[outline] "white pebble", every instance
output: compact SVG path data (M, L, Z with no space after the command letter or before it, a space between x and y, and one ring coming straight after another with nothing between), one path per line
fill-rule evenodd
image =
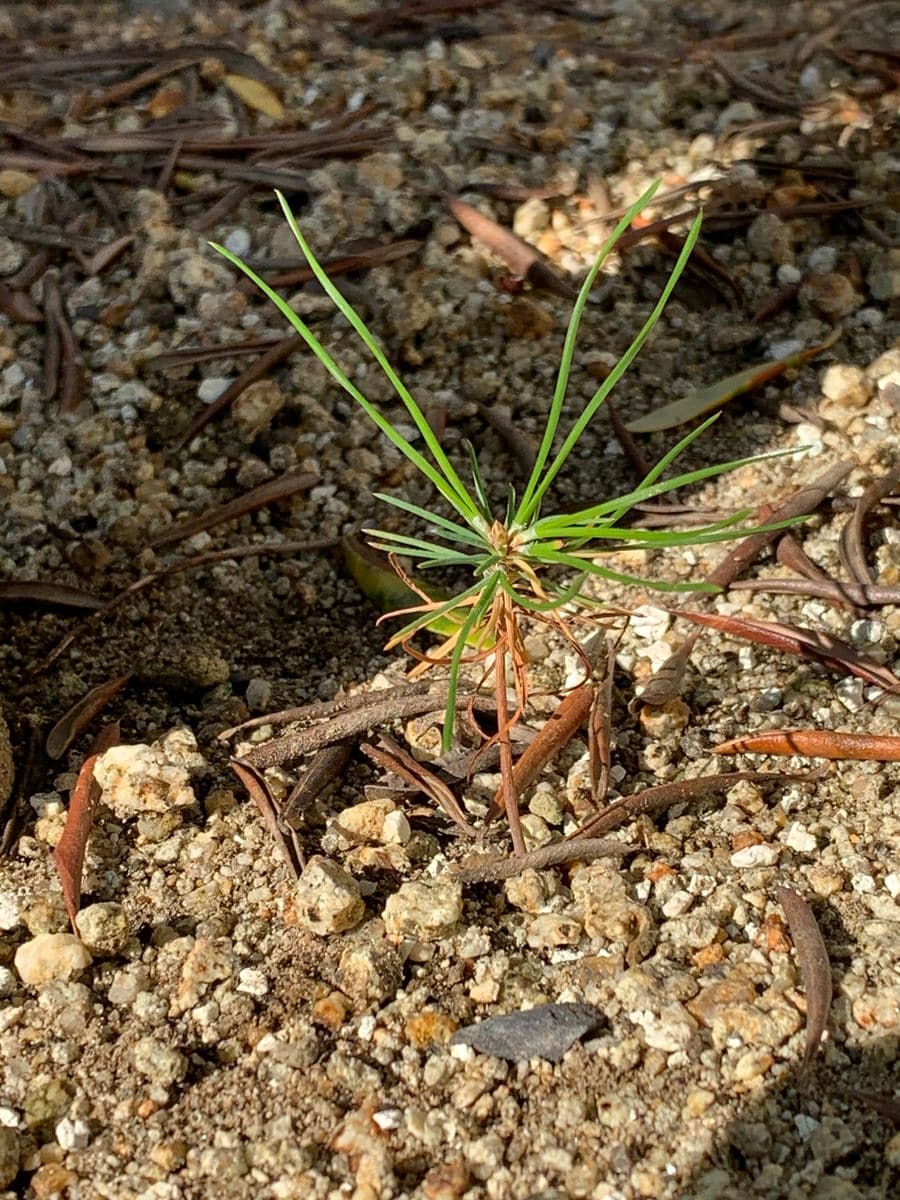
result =
M767 866L772 866L778 861L779 851L777 847L761 843L747 846L731 855L730 861L733 866L739 868L747 868Z
M18 898L12 891L0 892L0 930L7 931L16 927L19 923L19 917L20 903Z
M249 233L246 229L240 228L236 228L229 233L224 239L223 243L224 247L237 256L242 257L248 253L251 243L251 238Z
M26 984L38 987L54 981L66 981L75 979L91 964L92 958L91 954L78 938L69 933L41 933L21 945L15 953L14 965L20 977Z
M662 907L663 914L670 919L682 915L688 911L693 903L694 897L688 892L684 890L678 890L672 894Z
M260 970L248 967L239 971L236 991L258 998L266 995L269 990L267 978Z
M886 889L891 897L896 899L900 894L900 872L892 872L886 876L884 881Z
M86 1121L79 1119L62 1118L55 1126L55 1134L58 1145L64 1150L82 1149L88 1146L90 1139L90 1129Z
M811 251L808 257L808 265L811 270L824 275L833 271L837 260L837 251L836 247L824 245L817 247Z
M805 830L799 823L794 822L789 828L784 838L785 844L790 848L800 853L811 853L816 849L817 843L816 838Z
M212 403L219 398L230 385L232 380L225 378L211 377L203 380L200 384L197 391L198 399L203 403L208 404Z

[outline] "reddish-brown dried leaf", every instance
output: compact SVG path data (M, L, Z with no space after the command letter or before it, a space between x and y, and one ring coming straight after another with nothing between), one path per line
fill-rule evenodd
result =
M707 614L682 610L674 610L678 616L699 624L709 626L734 636L817 661L830 668L846 674L852 674L893 693L900 693L900 681L888 668L861 654L852 647L825 633L804 628L722 614Z
M65 904L74 934L78 935L76 920L80 905L82 873L86 846L92 827L93 807L101 792L93 777L94 764L104 752L119 742L119 728L117 722L104 728L98 735L80 769L75 785L72 790L63 834L53 852L52 857L61 885Z
M92 689L75 703L53 727L47 735L45 749L47 756L52 760L58 760L62 755L107 703L122 690L131 678L129 673L103 683Z
M453 195L446 195L446 202L449 209L460 224L474 237L502 259L516 276L528 278L535 286L547 288L568 299L577 299L578 292L554 273L538 250L472 206Z
M900 762L900 736L860 734L827 730L769 730L761 733L732 739L713 748L715 754L758 753L776 755L796 755L833 760L850 760L892 762Z
M864 541L864 527L866 518L871 510L886 497L892 494L900 485L900 464L895 464L886 474L873 482L858 500L850 518L841 531L840 540L840 552L843 563L857 583L864 586L874 584L874 577L866 560Z
M794 944L806 993L807 1009L807 1031L804 1066L808 1065L818 1048L826 1029L832 998L832 976L827 950L820 930L810 907L804 899L788 887L778 887L778 900L786 915L792 940Z
M550 716L538 734L516 761L512 771L515 791L518 796L537 779L544 766L555 758L587 720L593 705L595 694L595 684L589 680L569 693ZM502 812L503 795L501 786L494 797L490 811L496 813Z

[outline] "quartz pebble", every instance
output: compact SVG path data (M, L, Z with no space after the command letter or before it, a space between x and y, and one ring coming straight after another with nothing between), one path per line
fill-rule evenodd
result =
M76 918L76 925L82 940L87 948L92 954L104 956L114 956L122 949L129 936L128 922L122 906L116 903L106 902L87 906L79 911Z
M739 868L746 868L772 866L778 861L779 853L778 847L760 843L745 846L732 854L730 859L732 866Z
M84 1149L90 1142L90 1127L84 1119L72 1119L65 1117L58 1122L55 1128L56 1141L63 1150Z
M364 927L359 934L350 935L349 944L341 956L338 968L337 981L343 992L357 1004L363 1006L373 1002L380 1002L392 995L400 985L402 974L400 957L395 949L382 934Z
M298 913L304 924L313 932L321 936L346 931L360 922L366 910L357 881L335 862L318 854L309 860L296 887L295 901Z
M462 888L458 882L448 879L436 879L405 883L386 903L383 916L386 931L393 941L408 939L435 940L449 936L454 930L462 914Z
M187 1071L188 1061L184 1054L156 1038L147 1036L138 1040L133 1049L133 1060L135 1069L152 1083L166 1088L183 1079Z
M151 745L142 744L114 746L98 759L94 769L94 777L102 790L104 802L120 817L151 813L161 813L176 807L192 806L197 802L190 781L191 772L205 769L205 761L196 748L196 739L190 730L182 728L173 731Z
M867 277L868 286L874 299L882 301L890 301L900 296L900 249L892 248L875 253Z
M396 816L397 806L390 797L362 802L344 809L330 821L322 846L329 851L348 849L353 846L368 843L401 842L401 833L408 829L408 821L398 824ZM403 840L409 841L408 832Z
M41 987L52 982L76 979L90 966L93 957L78 937L67 933L42 933L20 946L15 954L14 965L22 981L30 986Z
M871 395L871 386L863 369L857 366L837 363L828 367L823 374L821 386L823 395L829 400L841 406L853 409L863 407Z

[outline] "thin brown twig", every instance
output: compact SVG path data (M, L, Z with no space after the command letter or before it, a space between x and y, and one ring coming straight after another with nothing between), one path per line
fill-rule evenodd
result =
M854 464L852 460L846 459L836 463L811 484L801 488L775 509L765 506L757 512L758 518L774 524L814 512L830 493L849 473ZM679 694L684 673L690 655L700 635L699 631L688 636L684 642L649 679L639 698L640 704L661 705L673 699ZM770 530L748 536L731 550L707 577L707 581L722 587L729 587L772 541L779 537L780 530Z
M541 869L577 862L586 862L603 856L622 857L640 851L641 847L610 839L584 838L577 841L559 842L525 853L521 856L489 861L473 867L456 868L451 873L452 877L464 885L503 881L518 875L527 869Z
M392 720L409 718L422 715L446 704L449 694L448 685L442 685L423 694L392 697L378 701L361 709L339 713L326 722L288 733L246 751L242 758L260 770L292 761L335 742L355 737ZM460 693L456 698L457 709L478 700L488 704L487 698Z
M571 841L588 837L597 837L606 834L641 815L659 812L678 804L704 800L726 791L740 781L764 784L815 780L823 777L822 773L801 774L782 772L764 772L744 771L704 776L651 787L617 800L587 822L567 839Z
M893 465L884 475L869 485L857 502L849 519L841 531L839 546L842 563L857 583L864 586L875 584L874 576L866 560L864 544L864 529L866 518L873 508L900 487L900 462Z
M214 402L203 409L192 422L187 430L176 443L176 448L181 449L188 445L211 421L235 402L248 386L263 377L268 371L288 358L304 344L299 334L292 334L281 339L262 354L250 367L246 368Z

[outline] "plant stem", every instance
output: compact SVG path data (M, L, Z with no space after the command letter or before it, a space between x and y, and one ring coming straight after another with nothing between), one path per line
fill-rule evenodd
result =
M518 807L518 795L515 783L508 711L506 672L509 635L509 612L505 614L507 630L499 638L495 653L495 686L497 710L498 742L500 758L501 787L504 806L510 829L514 854L518 857L526 854Z

